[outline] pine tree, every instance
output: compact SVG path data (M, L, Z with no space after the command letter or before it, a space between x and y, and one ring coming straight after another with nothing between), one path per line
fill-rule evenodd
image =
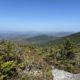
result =
M70 39L66 39L66 41L65 41L63 49L61 49L61 55L62 59L73 59L75 57L75 53L73 51L73 47L72 43Z
M64 44L64 49L69 50L71 50L73 46L72 47L72 43L70 39L66 39L65 43Z

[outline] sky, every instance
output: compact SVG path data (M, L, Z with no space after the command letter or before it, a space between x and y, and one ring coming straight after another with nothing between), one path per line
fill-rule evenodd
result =
M79 32L80 30L80 0L0 0L0 31L21 31L25 32L29 31L46 32L68 32L72 31Z

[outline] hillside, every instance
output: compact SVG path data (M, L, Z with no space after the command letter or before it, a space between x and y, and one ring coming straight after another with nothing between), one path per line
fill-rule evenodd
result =
M48 43L44 45L49 46L59 45L63 44L68 37L74 44L75 44L79 45L80 43L80 32L76 33L75 33L68 36L57 39L58 40L51 41Z
M29 45L43 45L55 40L60 38L61 37L66 36L71 34L73 33L65 32L57 32L49 33L45 33L31 32L32 33L28 32L23 33L21 32L0 32L0 40L6 40L15 41L13 42L23 45L21 44L26 45L26 44Z
M67 38L65 37L68 36L72 34L73 33L65 32L59 32L61 33L57 33L47 34L39 34L35 36L29 38L25 38L27 37L20 39L22 40L18 40L16 41L20 44L23 44L26 45L24 44L31 45L44 46L51 45L49 44L54 45L52 44L57 44L61 43L61 40L63 43L62 38ZM63 39L63 40L64 40L65 39Z
M45 44L46 50L45 48L46 54L45 52L46 57L43 58L50 64L53 64L56 68L67 71L72 73L76 73L74 74L79 73L80 73L80 32L79 32L77 33L76 33L66 37L63 37L59 39L52 41L47 44Z
M36 36L28 39L25 39L23 40L27 42L28 43L36 45L34 44L38 45L41 45L49 42L54 40L58 39L58 37L45 35L38 35L40 36Z
M6 41L1 41L0 44L0 80L52 80L53 76L52 78L51 67L42 57L42 55L39 55L40 49L29 47L21 47L18 45L16 45L10 42Z
M58 69L77 74L80 73L80 49L77 45L80 45L80 33L77 33L73 34L69 36L61 37L63 38L59 37L59 38L57 37L45 35L41 35L33 37L27 39L25 35L25 38L21 38L21 37L17 39L21 39L20 40L19 44L25 43L26 46L15 44L11 41L4 41L6 40L0 41L0 65L1 63L0 68L0 80L33 80L31 79L38 80L52 80L56 79L52 76L55 76L50 72L55 70L53 69L52 71L52 66L53 66ZM47 46L45 47L41 47L43 46L38 47L30 45L34 42L36 42L33 44L42 44ZM66 38L70 38L72 40L65 40ZM15 40L16 44L18 42L16 38ZM59 47L59 45L62 45L62 47ZM26 44L30 44L29 46ZM73 45L74 43L75 45ZM56 44L56 48L55 46Z

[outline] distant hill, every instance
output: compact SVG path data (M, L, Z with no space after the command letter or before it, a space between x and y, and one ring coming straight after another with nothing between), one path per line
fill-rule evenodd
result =
M58 39L58 37L45 35L39 35L31 38L25 39L23 40L27 42L27 43L34 44L38 44L39 45L47 43L54 40Z
M60 37L68 36L74 33L75 32L56 32L54 33L50 33L50 35ZM48 35L49 35L49 34L48 33Z
M52 41L59 39L61 37L66 36L71 34L73 33L67 32L55 32L51 33L41 33L43 34L39 33L40 34L34 33L37 35L29 37L27 39L27 35L21 37L21 39L16 38L18 39L16 39L19 44L22 44L27 45L25 44L29 45L27 44L32 45L40 45L41 46L46 44ZM23 37L24 37L24 38L23 39Z
M44 45L49 43L53 44L54 40L55 42L56 40L61 38L62 37L67 36L73 33L67 32L60 32L46 33L22 33L14 32L16 33L12 32L10 33L6 32L8 33L0 33L0 40L9 40L19 44L28 45Z
M2 32L4 33L0 33L0 40L15 40L16 41L26 39L36 36L36 34L29 33L25 33L15 32L8 32L10 33L6 32L8 33L4 32L6 33Z
M50 43L45 44L46 46L53 45L51 46L63 44L66 39L68 38L75 44L80 45L80 32L76 33L75 33L68 36L63 37L53 41L48 42Z

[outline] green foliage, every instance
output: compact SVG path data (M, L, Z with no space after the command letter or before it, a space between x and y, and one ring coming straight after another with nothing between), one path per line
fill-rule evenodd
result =
M18 62L18 59L17 58L19 58L18 55L15 56L15 54L17 54L17 52L15 52L15 47L17 46L13 45L13 44L7 41L2 41L0 42L0 80L7 80L7 79L11 79L13 76L17 75L17 70L16 70L16 67L17 67L17 62ZM15 52L15 53L14 53Z
M19 64L18 67L23 70L25 69L25 64L23 62Z
M72 49L72 41L71 43L70 39L66 39L64 46L64 49L68 50Z
M63 49L61 49L60 55L61 53L61 58L65 60L66 59L74 59L75 57L75 53L73 51L73 47L72 43L68 38L65 42Z
M32 80L30 79L39 80L37 79L42 80L43 80L46 78L38 75L39 76L35 76L35 73L33 72L38 71L42 72L45 71L44 76L46 75L46 76L48 75L48 79L45 80L47 80L51 79L52 74L51 76L50 73L47 72L50 72L46 70L51 68L50 67L45 61L44 61L42 57L44 54L42 53L43 51L44 50L45 53L45 51L48 52L49 52L51 51L47 49L48 51L45 50L43 48L43 50L40 48L32 47L34 46L29 47L28 45L28 47L24 47L13 44L10 42L6 41L2 41L0 44L0 80Z
M60 39L60 43L61 42L58 46L58 43L52 46L41 47L41 46L30 45L28 46L29 45L23 46L24 45L13 44L12 42L6 41L1 41L0 44L0 80L33 80L31 79L38 80L52 80L51 69L51 65L53 65L58 68L60 69L64 69L65 70L73 73L77 73L80 72L80 49L79 45L74 44L72 40L70 39L63 40L65 39L63 39L62 43ZM37 72L37 76L35 76L35 72ZM39 71L40 73L40 74L38 73Z
M79 54L80 50L80 46L79 48L77 44L76 46L72 41L73 40L70 40L69 38L65 40L64 39L63 44L60 45L63 47L56 47L58 46L57 44L55 48L54 46L52 50L53 51L49 52L49 48L51 48L53 47L49 47L47 51L47 52L46 51L43 53L47 53L49 54L45 54L44 60L45 59L49 64L53 65L52 64L56 67L60 69L62 69L73 73L77 73L80 72L80 52Z
M9 61L5 62L1 64L1 68L3 71L4 72L9 72L15 65L16 64L12 61Z

